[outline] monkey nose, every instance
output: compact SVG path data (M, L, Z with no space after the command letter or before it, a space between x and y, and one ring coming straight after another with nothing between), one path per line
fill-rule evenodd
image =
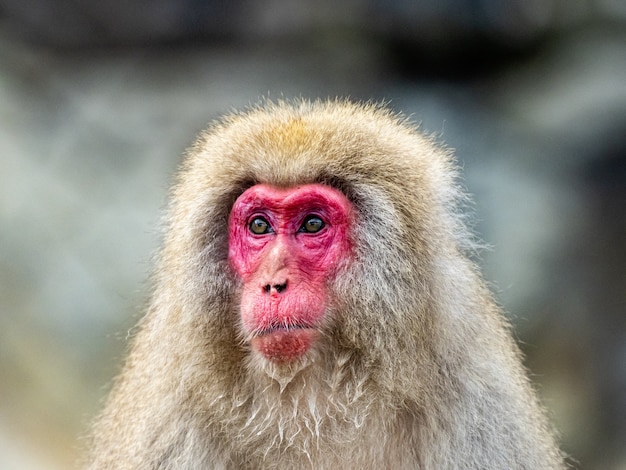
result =
M285 291L287 287L287 281L285 281L281 283L269 284L265 284L263 287L263 291L266 293L274 293L279 294Z

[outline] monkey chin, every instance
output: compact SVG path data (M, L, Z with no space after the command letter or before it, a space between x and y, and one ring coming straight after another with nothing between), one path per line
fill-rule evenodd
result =
M257 351L268 360L277 365L290 364L305 355L319 336L319 332L315 329L311 328L298 328L294 329L284 328L280 328L254 337L251 341L252 348Z

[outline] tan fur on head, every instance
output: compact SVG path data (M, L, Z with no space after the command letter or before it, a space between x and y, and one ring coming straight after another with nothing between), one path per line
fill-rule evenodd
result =
M223 119L203 134L189 151L173 191L164 246L157 266L152 304L135 339L127 361L95 430L90 468L183 468L293 468L416 469L487 468L553 469L564 465L523 369L520 356L502 316L467 254L473 242L458 210L465 197L456 183L456 169L450 152L383 107L338 101L297 103L270 103ZM240 284L228 265L228 216L235 199L248 188L259 183L282 187L321 182L342 191L357 209L353 230L354 256L330 283L332 298L319 340L310 353L288 365L278 365L251 354L241 330L238 309Z

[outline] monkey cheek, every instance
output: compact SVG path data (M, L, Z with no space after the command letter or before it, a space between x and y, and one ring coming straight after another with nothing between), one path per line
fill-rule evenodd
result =
M303 356L311 347L319 335L318 331L310 328L300 328L292 330L280 330L268 333L261 336L254 337L251 341L252 348L260 353L267 359L278 364L282 364L291 362Z

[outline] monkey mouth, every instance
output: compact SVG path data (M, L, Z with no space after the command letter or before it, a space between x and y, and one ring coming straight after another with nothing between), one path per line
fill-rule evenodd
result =
M304 329L312 329L312 326L307 324L294 323L292 324L278 324L269 326L254 333L256 337L261 337L273 334L279 332L283 332L296 331Z
M251 341L251 346L260 353L267 359L278 364L289 363L303 356L311 347L319 335L318 330L308 325L294 324L274 326L258 331Z

